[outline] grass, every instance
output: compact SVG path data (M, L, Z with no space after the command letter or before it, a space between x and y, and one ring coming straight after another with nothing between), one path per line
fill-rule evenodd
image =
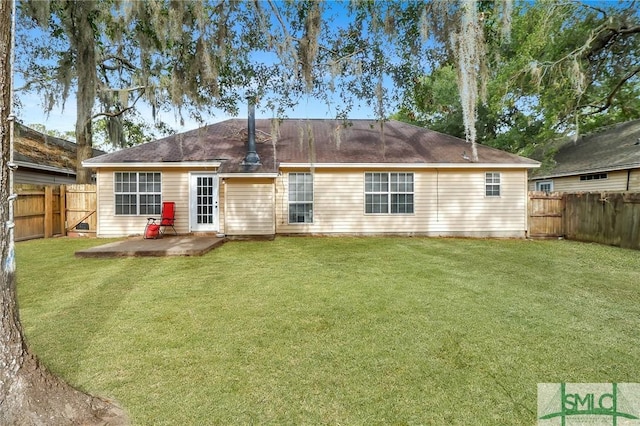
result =
M638 382L640 367L640 252L565 241L512 241L404 238L279 238L271 242L233 242L198 258L74 259L74 250L106 242L102 240L54 239L24 242L17 245L19 303L28 341L49 368L83 391L115 398L128 411L135 425L215 424L535 424L538 382Z

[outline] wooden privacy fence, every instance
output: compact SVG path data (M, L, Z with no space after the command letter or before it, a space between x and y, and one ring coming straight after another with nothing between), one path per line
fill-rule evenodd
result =
M19 195L14 204L14 218L15 226L14 235L16 241L65 235L76 236L84 235L95 236L97 223L96 212L96 185L63 185L55 186L15 185L15 192Z
M640 249L640 193L577 193L575 194L565 194L565 213L564 217L565 233L565 238L574 240L595 242L629 248Z
M640 193L607 192L603 193L555 193L529 192L529 236L533 238L546 238L563 237L567 239L599 243L635 249L640 249Z

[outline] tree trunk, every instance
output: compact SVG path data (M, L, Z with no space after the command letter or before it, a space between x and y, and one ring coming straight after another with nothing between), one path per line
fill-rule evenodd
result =
M10 136L12 122L8 119L11 109L11 53L12 1L0 0L0 139L1 145L0 168L0 252L1 256L0 273L0 425L28 425L105 424L120 425L128 423L125 413L111 402L87 395L74 389L47 371L30 351L24 338L20 321L16 296L16 282L13 231L9 196L13 190L10 176L9 163L11 151Z
M95 2L86 0L72 0L70 4L70 20L67 24L70 28L69 34L71 44L77 55L75 62L77 74L77 93L76 97L77 109L76 125L77 163L76 167L77 171L76 182L83 184L91 183L91 170L83 167L81 162L92 157L92 116L96 93L96 56L94 36L94 30L92 26L91 15L95 8Z

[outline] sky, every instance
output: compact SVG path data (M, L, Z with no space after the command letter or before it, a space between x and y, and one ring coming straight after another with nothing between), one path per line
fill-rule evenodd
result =
M76 118L75 95L69 98L64 108L57 106L47 115L42 106L42 100L36 93L24 93L16 92L14 96L22 102L22 107L17 112L18 119L25 125L40 124L44 125L47 130L56 130L61 132L74 131ZM335 106L330 107L314 99L303 99L295 108L287 111L286 115L290 118L336 118ZM185 116L184 125L181 125L177 117L170 113L160 114L161 119L171 126L177 133L194 129L202 126L195 121ZM216 116L207 116L205 125L223 121L230 118L243 118L247 117L247 106L240 106L238 117L234 117L224 114L221 110ZM375 118L372 108L363 105L354 107L349 116L352 119ZM269 111L262 111L259 104L256 108L256 118L272 118L273 114ZM142 115L148 117L151 122L151 109L145 105L141 105L140 111ZM17 79L13 86L19 87L21 82ZM341 102L337 99L336 105Z
M70 96L63 110L62 106L56 106L49 114L45 113L42 104L42 100L36 93L24 93L16 92L15 97L19 99L22 105L16 114L19 121L28 126L35 124L44 125L47 130L55 130L62 133L75 131L76 114L75 95ZM185 115L183 126L177 116L171 113L160 113L160 118L178 133L199 128L204 125L212 124L232 118L246 118L248 114L247 105L240 105L238 116L230 116L221 111L212 116L205 116L206 122L201 124ZM340 100L336 98L336 105L329 106L314 99L304 99L294 108L286 111L286 117L291 118L324 118L331 119L336 117L336 106L340 105ZM356 106L349 113L349 119L374 119L375 115L372 108L365 105ZM256 118L273 118L273 112L261 110L259 103L256 107ZM149 117L148 121L152 122L151 108L141 103L139 110L144 117ZM19 87L20 83L17 78L14 87Z

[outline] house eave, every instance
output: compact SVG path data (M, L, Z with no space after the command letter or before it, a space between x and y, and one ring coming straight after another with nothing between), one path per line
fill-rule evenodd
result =
M21 161L15 161L15 164L20 168L27 168L31 169L57 173L69 175L76 175L76 171L71 169L61 168L45 165L41 165L33 163Z
M605 167L585 169L574 170L560 173L555 173L543 175L539 175L529 178L530 181L534 181L566 177L576 176L595 173L611 172L627 170L640 168L640 163L633 163L633 164Z
M217 175L221 178L277 178L280 174L276 172L265 172L263 173L220 173Z
M129 162L107 163L90 163L84 162L82 163L83 167L96 169L103 168L133 168L156 169L172 168L179 169L199 167L218 168L222 165L221 161L198 161L196 162Z
M343 168L389 169L391 168L398 169L458 169L462 168L479 169L498 168L505 169L520 169L539 168L541 163L529 164L505 163L280 163L280 169L304 169L315 168L313 169L324 168L328 169Z

